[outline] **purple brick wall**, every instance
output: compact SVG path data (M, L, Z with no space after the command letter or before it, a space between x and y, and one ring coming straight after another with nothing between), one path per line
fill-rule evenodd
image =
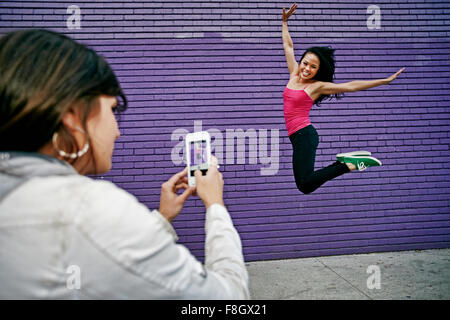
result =
M277 175L261 175L262 163L254 153L247 155L244 164L221 162L225 183L225 201L242 238L246 261L371 252L450 247L450 3L446 1L417 0L339 1L322 0L302 1L296 14L289 23L298 59L304 49L313 45L331 45L336 49L337 67L336 82L386 77L405 65L406 71L391 85L349 94L342 100L328 102L312 109L311 118L320 135L316 169L332 162L336 153L358 149L369 149L383 162L383 166L360 173L350 173L327 183L313 194L306 196L295 189L291 161L292 151L284 126L282 107L282 92L288 79L282 47L280 12L289 2L260 0L202 1L7 1L0 2L0 20L1 34L14 29L35 27L46 28L65 33L91 46L106 57L116 72L130 101L130 107L120 120L122 136L117 142L113 170L104 177L133 193L150 208L158 208L160 184L183 167L173 163L171 153L178 142L170 138L176 129L194 130L194 121L201 121L203 129L214 129L225 137L227 130L279 130L279 169ZM190 199L174 224L180 238L199 258L203 257L204 213L199 200ZM70 16L66 11L71 4L81 8L81 29L67 29L66 22ZM367 7L377 5L381 10L381 29L369 31ZM227 145L237 150L236 141Z

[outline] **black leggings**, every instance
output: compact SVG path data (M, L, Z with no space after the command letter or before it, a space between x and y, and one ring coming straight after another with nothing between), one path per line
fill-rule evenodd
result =
M314 171L314 168L316 152L319 142L319 138L317 132L313 126L310 125L297 131L291 135L289 137L293 146L293 170L297 187L303 194L308 194L314 191L327 181L339 176L350 171L347 166L347 165L338 161L320 170Z

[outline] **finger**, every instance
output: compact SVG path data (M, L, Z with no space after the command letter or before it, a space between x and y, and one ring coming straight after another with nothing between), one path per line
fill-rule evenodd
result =
M291 7L289 11L291 12L295 11L297 7L297 3L294 3Z
M167 181L170 186L171 186L175 185L178 180L187 174L187 172L188 168L186 167L183 171L179 172L174 175Z
M180 185L178 184L188 183L188 181L187 177L181 177L175 184L175 186Z
M181 189L188 189L189 187L187 183L182 183L175 186L175 191L177 191Z
M188 183L188 178L187 177L183 177L183 178L179 180L180 182L184 183Z
M215 156L211 156L211 162L210 166L212 166L217 167L218 161L218 160Z
M181 202L183 205L184 203L190 195L192 195L195 190L195 188L188 188L179 196L178 197L178 201L182 201Z
M210 167L216 167L214 168L219 169L220 166L218 164L218 160L215 156L211 156Z
M194 173L194 175L196 178L197 179L201 177L202 175L201 171L200 170L196 170Z
M208 167L207 175L211 175L212 174L216 171L218 171L217 164L215 165L211 164L209 168Z

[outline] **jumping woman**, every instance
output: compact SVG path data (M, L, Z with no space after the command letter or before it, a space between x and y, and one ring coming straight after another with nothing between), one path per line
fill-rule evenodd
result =
M290 77L289 81L283 93L284 115L289 137L293 147L293 170L297 187L303 194L308 194L314 191L326 182L343 174L357 169L362 171L371 166L380 166L381 162L375 158L367 151L357 151L338 154L336 162L320 170L314 171L315 157L319 141L318 135L309 118L309 112L314 104L319 105L322 100L333 96L337 98L340 93L358 91L382 85L388 84L397 78L404 68L387 78L367 81L354 81L337 84L333 83L335 69L334 50L329 47L312 47L306 50L298 63L295 58L293 44L288 29L287 22L290 16L294 14L297 7L296 3L287 11L283 7L282 20L282 35L283 45Z

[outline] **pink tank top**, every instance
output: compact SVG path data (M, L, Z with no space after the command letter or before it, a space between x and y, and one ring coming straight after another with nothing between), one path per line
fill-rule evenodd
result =
M299 90L286 87L283 93L284 110L284 114L288 136L303 128L311 124L309 117L309 113L314 103L310 96L305 92L306 87Z

